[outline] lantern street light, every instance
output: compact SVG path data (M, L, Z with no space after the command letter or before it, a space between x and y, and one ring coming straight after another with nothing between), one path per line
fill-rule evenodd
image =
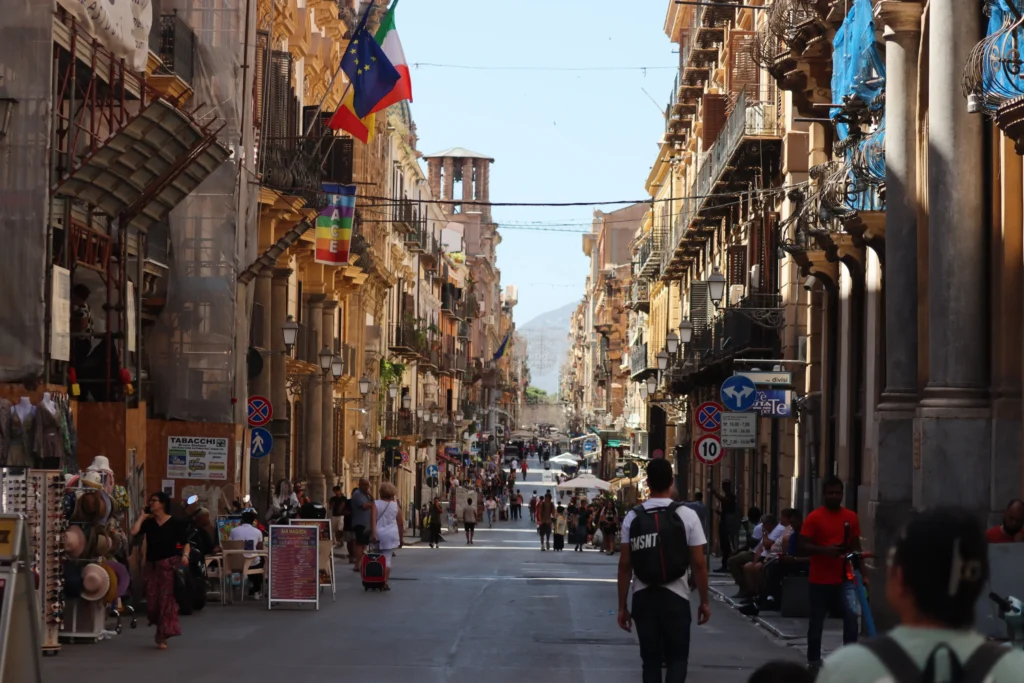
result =
M401 403L403 409L408 410L411 406L412 398L411 394L407 393L402 396Z
M370 381L368 377L364 374L360 379L358 383L359 392L364 397L368 395L370 391Z
M648 388L646 382L641 382L639 386L639 392L642 399L646 400L648 396Z
M694 327L692 322L687 318L681 322L679 327L680 335L680 342L684 344L690 343L693 335Z
M326 376L331 370L334 355L330 348L324 346L318 354L319 364L323 375Z
M341 378L344 370L342 358L338 355L334 355L331 361L331 372L334 379L337 380Z
M666 344L667 350L669 355L673 355L677 352L679 344L679 337L675 331L670 331L666 338Z
M456 412L454 417L456 422L460 423L464 420L464 416L462 412Z
M389 386L389 390L388 388L390 398L393 400L397 397L399 388L396 382L392 382Z
M664 371L667 369L669 357L668 353L664 349L656 355L657 366L659 371Z
M299 326L295 321L292 315L288 315L286 320L282 325L282 331L286 352L290 354L296 343Z
M652 394L656 393L658 385L658 381L655 375L651 375L646 382L648 394Z
M722 273L716 267L708 279L709 295L716 308L720 305L725 295L726 279Z

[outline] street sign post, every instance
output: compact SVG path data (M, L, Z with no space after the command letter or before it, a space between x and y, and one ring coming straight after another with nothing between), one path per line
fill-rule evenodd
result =
M273 437L267 429L260 427L255 427L251 429L250 440L250 456L254 459L261 459L270 453L273 445Z
M760 386L787 387L792 384L792 373L788 372L772 372L751 371L747 372L737 372L735 376L743 376L750 380L755 384Z
M247 411L248 423L250 427L262 427L269 423L272 417L273 412L271 402L265 397L256 395L249 398L247 404Z
M694 453L696 458L707 465L713 465L721 461L723 454L720 438L715 434L705 434L698 438L694 445Z
M723 382L720 393L723 404L732 411L742 412L750 409L754 403L756 391L756 386L752 381L741 375L734 375Z
M696 419L699 426L706 432L716 432L720 429L721 422L722 406L715 402L709 401L699 405L696 412Z
M722 447L736 449L756 448L757 442L757 423L758 417L757 413L749 411L747 412L727 412L722 414L721 441Z
M792 399L792 391L788 390L774 389L756 391L756 399L752 407L753 411L763 417L782 418L787 418L792 417L792 411L791 407Z

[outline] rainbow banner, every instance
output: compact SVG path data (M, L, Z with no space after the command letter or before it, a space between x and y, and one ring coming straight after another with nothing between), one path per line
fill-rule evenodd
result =
M348 264L351 243L355 203L356 186L326 184L322 187L329 197L328 205L321 211L316 220L315 239L315 262L328 265Z

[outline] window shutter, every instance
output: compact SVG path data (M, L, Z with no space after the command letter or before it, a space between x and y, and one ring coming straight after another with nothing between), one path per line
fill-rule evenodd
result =
M706 281L691 281L690 288L689 318L696 331L706 327L708 323L709 289Z
M731 247L728 252L728 282L729 286L738 285L746 286L747 260L747 253L746 246L740 245Z
M760 81L760 70L754 58L755 51L757 48L755 32L745 31L731 31L730 36L729 71L730 83L730 91L733 101L746 89L749 93L748 102L759 99L758 92Z
M269 137L279 139L288 137L288 127L292 116L290 112L293 96L291 92L292 56L286 51L274 50L271 55L269 82L270 90L267 100L268 105L265 112L267 119L267 129Z
M726 115L729 102L728 96L719 94L705 94L703 98L703 129L702 134L703 150L707 152L717 139L726 122Z
M254 125L258 138L262 130L265 99L267 92L267 66L269 43L269 34L264 31L257 31L255 47L255 65L253 89L253 101Z

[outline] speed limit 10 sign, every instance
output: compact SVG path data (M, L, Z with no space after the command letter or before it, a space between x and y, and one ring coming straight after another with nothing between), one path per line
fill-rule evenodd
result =
M718 434L706 434L697 439L694 445L694 453L696 458L706 465L710 465L717 464L723 458L723 452Z

